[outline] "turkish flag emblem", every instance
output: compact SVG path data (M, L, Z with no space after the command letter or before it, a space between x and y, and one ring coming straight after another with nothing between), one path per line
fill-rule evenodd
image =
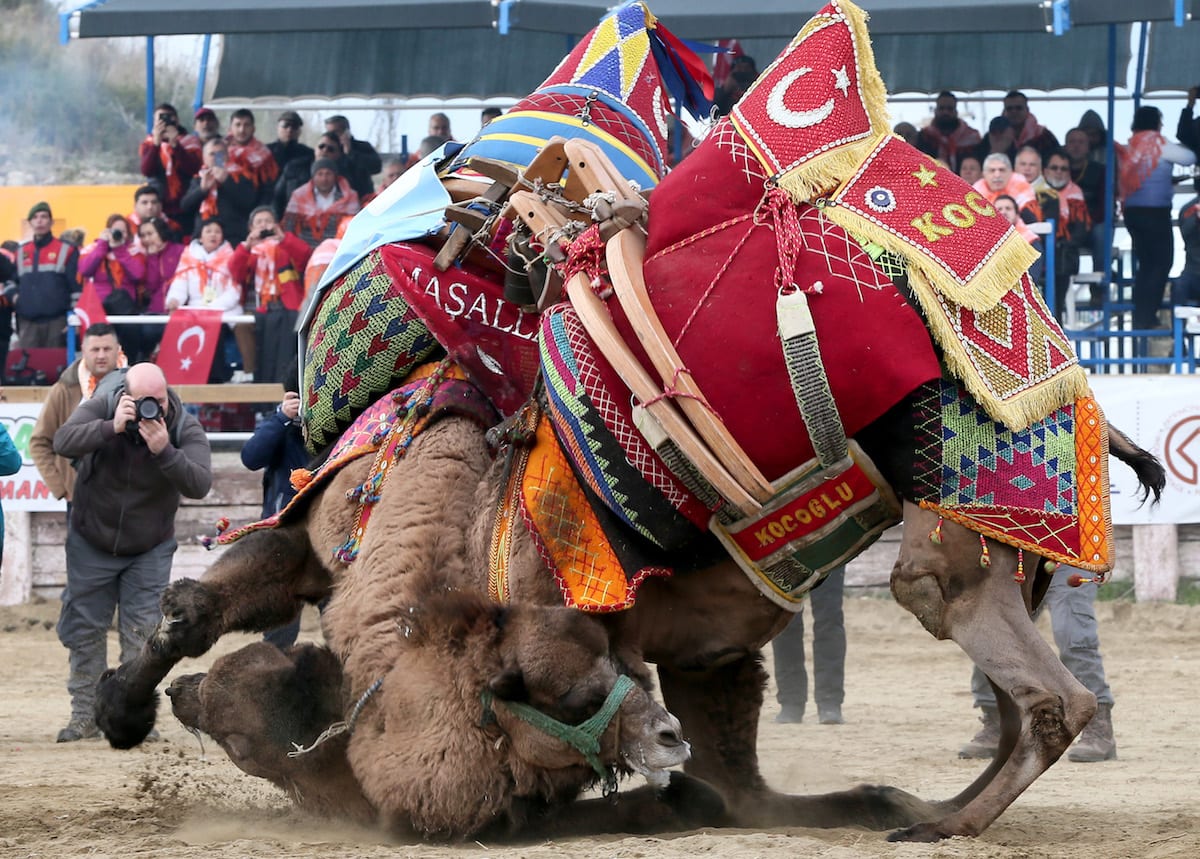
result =
M872 119L863 101L859 56L851 24L839 10L829 6L802 30L803 34L758 80L731 111L731 120L770 175L787 172L830 150L872 136Z
M156 363L162 370L169 384L203 384L207 382L213 359L220 337L220 327L222 323L222 310L179 308L171 314L164 331Z
M107 315L100 300L97 296L94 283L89 279L83 289L74 309L74 313L80 321L79 332L80 340L88 327L94 324L107 323Z

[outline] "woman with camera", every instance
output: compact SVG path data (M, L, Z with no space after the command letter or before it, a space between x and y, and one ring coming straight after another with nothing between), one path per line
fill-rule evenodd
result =
M124 215L114 214L107 217L105 230L101 232L97 240L82 254L78 270L81 281L92 284L96 294L108 316L129 316L144 313L147 307L145 284L145 258L133 240L129 223ZM117 337L131 352L131 358L138 361L143 351L140 325L117 325Z

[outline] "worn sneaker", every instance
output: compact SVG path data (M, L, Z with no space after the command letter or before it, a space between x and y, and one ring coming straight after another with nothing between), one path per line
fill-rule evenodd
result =
M74 718L57 734L56 743L74 742L82 740L98 738L100 735L100 731L93 719Z
M818 705L818 709L819 723L823 725L832 725L845 724L840 705L836 704L830 704L828 705Z
M965 759L989 759L995 757L998 750L1000 738L1000 718L997 710L983 707L980 719L984 725L975 736L959 750L959 757Z
M788 724L795 724L802 723L803 719L804 711L803 707L798 707L794 705L784 705L774 719L775 723Z
M1099 762L1117 759L1117 753L1111 717L1112 704L1101 704L1092 719L1083 730L1076 745L1070 749L1067 756L1071 762Z

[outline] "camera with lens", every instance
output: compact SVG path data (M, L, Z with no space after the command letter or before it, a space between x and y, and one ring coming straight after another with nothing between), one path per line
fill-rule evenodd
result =
M258 234L258 238L261 240L270 238L274 236L274 230L270 229L262 229Z
M111 235L113 242L119 244L124 242L125 236L124 230L116 229L111 231Z
M159 122L166 124L172 124L172 115L168 112L162 111L157 114L157 118Z
M144 420L158 420L163 418L163 410L160 403L154 398L149 395L135 400L135 414L133 419L126 424L125 431L130 438L136 441L141 439L138 429L138 424Z

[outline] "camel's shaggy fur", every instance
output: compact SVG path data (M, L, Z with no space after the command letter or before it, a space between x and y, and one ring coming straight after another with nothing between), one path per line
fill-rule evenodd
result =
M448 733L419 750L404 749L406 722L437 726L443 711L404 690L432 688L447 679L431 660L407 656L396 621L410 614L413 576L430 569L447 585L482 591L487 567L487 537L502 482L500 467L490 462L482 428L460 418L447 418L417 439L388 479L358 560L350 569L327 559L352 527L354 505L344 493L365 477L365 464L347 466L314 500L304 523L249 536L229 550L200 582L175 582L163 596L164 622L139 656L104 683L107 712L115 715L145 704L146 693L180 657L199 655L222 633L236 629L265 629L293 615L299 602L335 592L325 622L327 638L342 663L351 700L382 676L380 699L367 706L346 753L366 797L387 821L418 820L421 831L465 833L493 825L520 825L524 797L536 804L525 821L567 820L582 803L558 804L575 793L546 772L525 771L477 745L475 753L489 764L464 773L441 767L442 755L454 745ZM627 665L657 664L665 701L684 724L695 752L687 768L722 791L732 822L745 827L800 825L903 827L893 837L917 841L980 833L1058 757L1091 716L1095 701L1066 670L1029 620L1047 576L1037 558L1025 557L1026 582L1015 582L1016 552L993 544L991 567L981 575L977 535L947 521L940 547L927 539L938 518L911 502L912 426L906 409L898 406L859 438L905 504L905 532L893 577L893 594L937 637L954 639L993 680L1005 729L1000 754L972 785L948 801L932 805L893 788L868 787L817 797L786 796L769 790L759 775L755 747L763 677L757 652L791 617L764 597L730 560L714 548L710 564L687 574L644 581L633 609L601 618L608 633L603 649ZM517 528L509 572L514 602L553 606L560 598L525 534ZM556 674L558 652L499 635L484 648L508 668L513 660L550 690L568 678ZM434 651L493 634L482 613L442 630L411 628ZM1135 463L1142 482L1157 496L1163 482L1163 469L1135 445L1115 444L1113 454ZM517 728L499 707L496 715L522 760L545 762L555 754L534 737L516 738ZM113 745L139 742L149 724L132 731L114 717L101 722ZM409 798L404 784L416 767L435 776L427 795ZM587 824L633 829L637 822L615 807ZM564 616L544 629L552 640L574 639ZM492 790L507 783L512 802L495 804ZM455 800L484 806L476 815L454 807ZM461 706L472 700L471 690L454 686ZM589 778L576 761L575 790Z

